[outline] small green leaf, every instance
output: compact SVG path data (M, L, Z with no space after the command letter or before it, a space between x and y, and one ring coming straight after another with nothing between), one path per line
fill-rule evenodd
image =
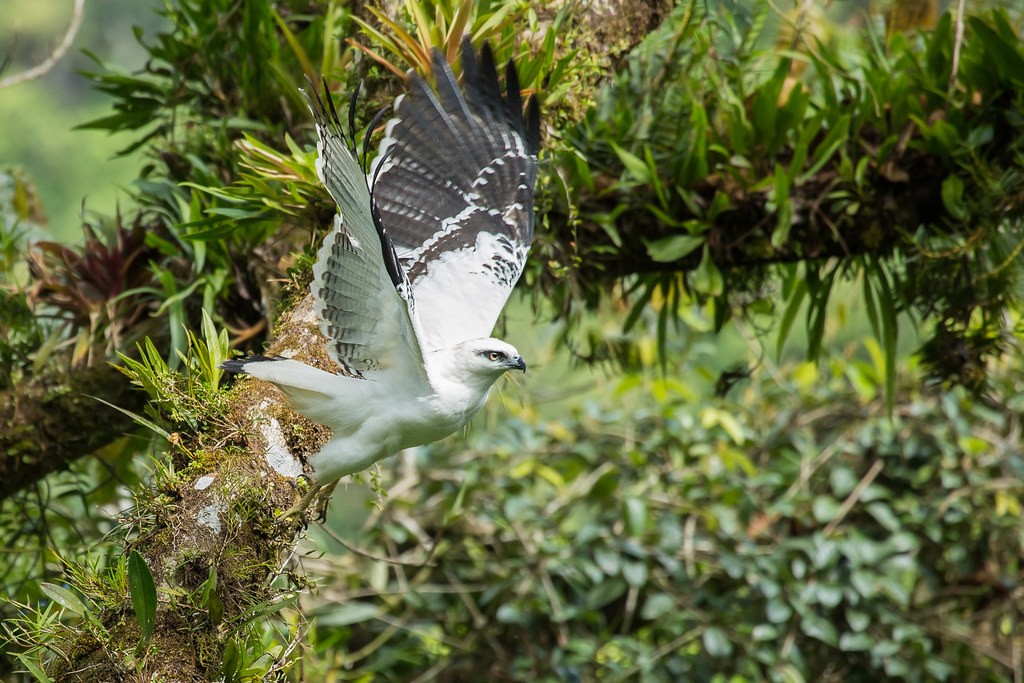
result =
M854 489L859 480L858 477L851 468L845 465L840 465L832 468L829 475L831 485L833 494L838 497L845 497Z
M241 665L241 657L237 643L233 640L229 640L225 645L221 668L221 672L225 683L232 683L238 679L238 672Z
M867 269L862 275L862 285L866 310L871 327L876 340L881 342L882 338L878 310L872 285L871 269Z
M785 309L779 324L779 329L776 344L776 360L781 359L782 351L797 314L808 291L806 280L798 273L794 272L795 281L789 294Z
M849 141L849 128L851 120L850 114L843 114L835 122L831 123L829 132L814 150L811 166L799 176L798 183L804 183L819 172L833 157L840 147Z
M788 172L781 164L777 164L775 169L773 189L771 196L776 215L776 225L771 236L771 244L775 247L781 247L788 238L793 222L793 208L790 196L790 178Z
M845 617L850 627L853 631L858 632L865 630L871 623L871 618L869 614L860 610L850 608L845 611Z
M157 607L157 593L155 583L151 572L144 558L136 551L132 551L127 563L129 584L129 588L135 613L141 632L141 643L147 643L152 637L155 626Z
M769 600L766 604L766 617L769 622L776 624L787 621L792 615L793 611L791 607L784 601L778 598Z
M594 549L594 559L598 567L608 576L614 576L619 574L621 570L621 557L618 553L611 549L600 546Z
M622 573L623 577L629 585L635 588L642 588L647 582L649 574L648 567L644 562L638 561L628 561L623 564Z
M40 583L41 590L51 599L69 611L74 613L80 616L84 616L88 610L86 606L73 592L66 588L47 582Z
M651 171L646 162L638 156L629 151L622 148L613 142L610 142L611 146L613 150L619 158L628 172L635 180L641 184L649 183L651 179Z
M963 200L964 188L963 182L959 176L951 173L943 182L941 188L941 195L943 203L947 211L955 218L959 220L964 220L969 216L969 212Z
M528 623L529 617L519 605L512 603L507 603L500 606L495 615L498 622L505 624L517 624L524 625Z
M751 632L751 637L754 642L763 642L777 639L779 636L779 630L775 627L768 624L758 624Z
M658 262L674 262L687 256L705 243L706 238L680 234L663 238L646 243L648 253L652 260Z
M624 513L627 533L632 536L637 537L642 536L646 529L648 516L646 500L636 497L627 498L624 505Z
M216 626L220 624L223 620L224 606L216 590L212 590L207 599L207 612L210 623Z
M713 657L725 657L730 655L733 651L733 645L723 630L718 627L709 627L704 631L702 639L704 646L706 652Z
M705 243L702 259L694 275L694 288L699 292L714 297L720 296L724 290L724 281L723 276L711 257L709 247Z
M885 271L881 267L878 271L877 283L879 287L879 293L878 302L881 315L882 346L885 357L885 370L887 409L890 415L893 413L895 396L896 360L898 335L897 302Z
M147 428L168 441L171 441L171 436L168 432L149 420L133 412L115 405L98 397L90 396L92 398L126 415L139 425Z
M652 620L657 619L677 608L677 601L670 595L663 593L656 593L646 600L640 612L642 618L646 620Z
M867 633L851 633L847 632L842 635L839 640L839 649L846 652L855 651L866 651L870 649L874 641Z
M211 390L216 391L223 373L220 365L230 356L230 348L227 342L226 330L217 331L216 327L208 311L204 308L202 312L202 326L205 348L201 346L197 349L197 353L206 353L202 363L202 368L204 379Z
M316 620L318 627L338 627L365 622L378 618L384 611L379 605L366 602L354 601L341 604L327 610L317 613Z
M824 618L812 613L808 613L803 618L800 623L801 630L809 637L814 638L835 647L838 643L838 634L837 630L833 624Z
M613 578L594 585L586 594L584 600L584 604L591 609L598 609L619 598L627 591L627 585L624 580L617 578Z
M890 506L880 501L876 501L867 505L866 510L877 522L889 532L894 533L901 529L901 524L899 519Z
M444 515L443 524L447 526L451 522L461 516L463 512L463 504L466 493L470 485L468 477L461 485L459 490L451 506Z
M1020 82L1024 75L1024 59L1013 44L1008 42L994 29L977 16L967 19L970 26L982 43L991 62L1001 74L1015 82Z
M814 498L812 505L812 513L816 522L821 523L826 523L831 521L836 515L840 507L840 503L828 495L820 495Z

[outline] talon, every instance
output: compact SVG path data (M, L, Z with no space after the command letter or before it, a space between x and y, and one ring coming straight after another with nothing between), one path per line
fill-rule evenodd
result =
M301 518L303 526L306 526L305 514L313 501L318 495L324 487L311 481L311 488L296 504L282 513L278 518L279 521L286 522L293 517L297 517Z
M323 524L327 518L327 514L332 494L338 484L338 480L324 486L318 487L318 492L316 504L316 513L313 520Z

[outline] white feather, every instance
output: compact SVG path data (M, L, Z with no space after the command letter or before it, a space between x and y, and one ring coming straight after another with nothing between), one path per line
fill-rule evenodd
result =
M462 52L470 89L463 95L439 51L433 57L440 98L420 80L413 79L414 96L400 99L371 176L380 178L372 193L333 109L326 111L318 99L311 103L318 135L317 175L339 205L339 213L319 252L312 284L313 299L328 351L344 374L332 374L290 359L258 359L228 362L228 367L278 385L297 412L332 429L332 438L311 460L317 480L324 484L360 470L400 450L434 441L461 429L483 405L492 384L509 369L526 369L515 347L488 336L525 264L532 233L532 186L536 171L536 151L528 148L501 95L493 69L478 69L468 40ZM382 218L375 219L374 201Z

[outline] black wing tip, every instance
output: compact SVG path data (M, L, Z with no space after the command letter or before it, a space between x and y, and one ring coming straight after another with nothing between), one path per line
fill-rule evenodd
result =
M499 114L504 120L523 140L529 153L535 155L540 151L540 105L536 94L531 94L527 102L525 116L519 78L515 63L510 59L506 64L504 77L505 91L501 89L493 49L489 41L484 41L479 50L479 58L470 38L466 35L461 43L463 71L467 96L477 105Z
M392 105L386 105L380 108L364 131L361 152L357 143L356 120L359 98L363 85L361 80L357 83L350 96L347 114L347 131L343 124L331 93L327 79L323 76L319 87L307 74L311 94L300 88L309 105L317 126L326 128L341 139L349 151L360 164L364 171L368 173L370 168L369 161L370 142L373 134Z
M525 136L525 141L528 152L534 155L539 154L541 141L540 124L540 106L539 101L536 95L531 95L528 101L527 108Z
M247 373L245 366L252 363L277 361L286 360L286 358L279 356L268 356L257 355L247 357L227 360L221 363L218 367L223 370L234 373Z
M507 62L504 76L505 90L502 90L492 46L489 41L484 41L478 51L469 36L463 36L460 46L463 78L463 90L471 108L478 113L484 111L502 121L521 137L529 154L536 156L540 149L540 116L539 101L534 93L528 98L525 115L517 69L513 60ZM434 47L431 53L431 72L436 85L446 80L451 90L459 90L458 81L455 77L451 66L440 48ZM410 94L414 98L434 99L434 91L424 78L411 68L407 73Z

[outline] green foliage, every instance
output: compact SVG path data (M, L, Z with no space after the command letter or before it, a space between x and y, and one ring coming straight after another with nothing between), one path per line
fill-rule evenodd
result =
M464 32L494 40L500 58L515 57L525 88L540 89L550 130L541 187L538 240L525 282L563 320L577 320L585 304L615 314L577 327L592 347L577 354L630 368L606 385L602 397L541 419L525 408L469 437L422 449L419 472L374 514L361 542L371 553L338 556L338 583L307 611L316 624L272 621L297 595L227 586L215 566L195 590L161 587L159 598L228 636L215 664L226 681L280 675L306 647L307 678L339 669L345 677L673 680L1009 680L1019 642L1015 578L1021 557L1018 359L1009 333L1019 325L1022 46L1008 12L969 15L962 43L950 15L920 36L847 32L846 42L786 36L767 5L682 3L667 23L626 56L577 52L574 16L520 3L406 2L399 17L355 20L339 2L182 0L164 6L171 29L145 41L152 58L142 72L126 73L101 65L91 77L115 111L87 127L132 132L148 163L136 184L133 214L90 224L90 250L44 249L41 302L86 339L80 358L119 350L128 373L154 401L140 422L181 448L199 447L224 416L218 365L230 353L228 335L257 346L284 273L296 284L309 275L311 234L329 225L334 206L317 182L301 83L323 73L346 92L363 76L381 104L395 92L383 68L339 42L359 26L372 48L422 66L425 44L456 45ZM42 681L46 653L73 637L92 638L127 676L144 660L129 652L145 642L161 612L140 555L130 555L56 579L39 546L11 562L27 601L5 625L25 669ZM723 372L713 397L715 339L701 363L685 359L675 342L703 317L700 301L710 301L719 328L740 311L756 323L771 322L779 348L805 333L809 355L822 363L777 369L766 355L752 384L728 389L741 371ZM829 354L836 295L854 285L874 338L841 358ZM920 359L937 376L991 391L988 400L913 382L918 367L898 355L907 322L930 332ZM83 481L67 477L42 507L93 524ZM11 353L18 371L50 329L25 326ZM127 647L97 615L130 615L140 628ZM4 214L0 245L9 271L20 228ZM21 325L27 302L6 299L0 330ZM226 622L223 599L234 591L248 608ZM267 502L248 488L232 504L249 512ZM65 524L52 534L54 548L80 543ZM600 94L591 87L612 58L617 71ZM130 264L117 281L97 279L109 263ZM1009 367L990 373L984 362L999 354ZM515 43L524 26L542 39ZM99 480L103 460L81 480ZM158 476L173 479L175 459ZM258 581L274 572L258 562Z
M675 379L699 374L700 358L672 363L666 376L654 367L610 381L613 390L561 418L531 417L529 412L471 434L468 450L462 442L439 443L419 454L420 469L366 522L357 554L343 553L332 559L337 576L324 592L335 600L312 602L311 672L346 664L351 680L377 675L397 680L428 670L441 679L467 672L516 680L676 680L807 681L893 679L916 681L1011 680L1019 605L1009 590L1021 559L1021 460L1015 437L1021 415L994 411L960 390L944 393L898 388L898 406L890 418L885 403L884 369L873 362L828 357L822 378L810 363L776 372L775 381L757 380L718 400Z
M539 19L524 5L508 2L481 3L467 2L441 2L432 7L409 1L403 5L403 17L413 29L406 29L401 20L388 19L381 10L369 9L384 28L378 29L363 19L354 19L373 48L351 43L403 79L410 68L428 75L433 45L442 50L458 71L457 52L464 33L476 44L491 42L498 63L511 60L516 64L521 88L525 93L537 92L542 101L556 107L575 71L572 56L559 53L556 39L568 15L565 10L545 25L542 47L534 53L524 41L517 44L516 28L540 31ZM315 176L315 147L300 148L290 135L268 143L246 132L235 143L240 171L227 186L219 176L183 183L200 195L203 217L186 222L188 240L207 242L239 237L257 227L274 227L287 218L315 229L328 225L336 206ZM354 90L358 81L347 62L348 52L335 68L324 69L323 74L340 80L342 92ZM404 66L397 66L372 51L392 52ZM375 103L367 101L364 108L372 110ZM279 151L282 141L288 152Z
M0 634L0 650L12 654L19 652L42 667L53 650L34 646L68 637L68 619L62 620L63 609L42 588L44 582L75 591L91 615L109 602L97 601L97 595L106 595L108 590L94 590L96 584L83 579L86 571L78 571L74 562L64 562L61 558L88 558L88 564L105 582L103 567L117 565L115 546L99 540L118 533L118 522L108 511L121 509L126 505L125 490L140 485L149 456L147 442L131 437L124 437L104 448L94 457L72 464L69 471L50 476L45 483L5 500L0 508L0 535L14 551L0 555L0 596L0 620L6 628ZM111 574L111 594L128 595L126 582L122 588ZM18 680L7 676L9 669L3 669L4 680ZM71 633L92 632L91 627ZM0 667L11 666L9 662L0 662Z
M798 313L803 312L812 358L819 349L832 289L841 280L861 281L873 299L875 330L892 367L901 311L914 315L916 325L935 324L936 337L922 349L926 368L934 377L981 389L986 362L1002 353L1014 331L1005 325L1007 308L1019 302L1024 180L1021 163L1024 91L1014 65L1024 60L1024 45L1006 10L967 16L965 37L958 45L952 14L944 14L933 31L912 36L894 33L883 43L870 28L861 35L847 30L844 42L794 37L785 50L774 7L763 3L718 10L689 1L630 54L608 88L555 154L570 205L554 207L566 213L566 225L539 239L560 267L545 284L553 297L582 296L593 305L603 296L609 272L637 275L630 285L637 308L663 298L686 305L693 300L715 300L718 323L773 303L780 288L784 299L779 339L784 341ZM663 277L665 270L688 272L686 279Z
M345 29L348 16L336 2L323 7L301 0L277 4L262 0L240 4L224 0L188 0L166 3L163 13L171 29L154 37L138 36L151 57L142 72L128 73L95 60L99 68L88 75L98 90L111 96L114 113L83 125L89 129L138 132L135 140L123 153L140 152L149 160L135 184L136 221L147 225L146 246L157 253L146 261L149 278L131 289L161 299L155 317L163 323L167 338L148 332L161 352L169 350L172 368L189 343L183 330L199 326L203 309L245 338L257 342L264 323L263 301L276 295L275 277L284 270L276 261L251 258L274 236L281 257L308 241L308 232L282 230L282 210L290 206L296 225L307 230L322 224L317 215L297 212L296 207L309 205L309 191L274 202L280 191L266 192L268 183L283 187L283 179L270 177L279 159L264 154L305 124L305 104L296 87L316 71L340 70L345 66L334 36ZM235 181L247 182L246 205L218 190ZM249 163L268 174L253 177ZM233 230L216 229L229 221ZM124 344L115 350L126 352L132 344Z
M122 365L115 366L148 394L151 402L145 408L152 421L133 414L135 421L169 440L171 435L159 425L166 424L171 429L196 436L210 429L210 424L219 424L225 409L223 393L218 390L223 372L219 365L232 354L226 329L217 331L211 317L203 310L203 339L199 339L187 329L188 353L178 353L184 365L184 372L173 370L163 358L151 340L147 338L137 346L138 360L121 354Z
M34 317L23 287L25 276L20 257L25 251L30 240L38 237L41 212L32 182L22 171L15 169L0 169L0 378L8 385L14 376L31 366L30 355L37 351L42 353L46 331L44 326Z
M66 563L67 582L63 585L43 582L39 586L48 600L37 608L27 605L14 603L20 610L18 615L5 621L3 625L7 640L19 648L18 660L38 681L49 680L44 671L50 669L46 662L48 653L64 654L61 648L67 644L69 632L77 637L99 643L106 648L112 644L111 624L101 623L102 609L116 603L122 593L127 591L125 561L123 557L113 563L107 571L103 571L100 559L94 556L86 565ZM131 659L118 653L116 659L124 664L125 673L132 668Z

